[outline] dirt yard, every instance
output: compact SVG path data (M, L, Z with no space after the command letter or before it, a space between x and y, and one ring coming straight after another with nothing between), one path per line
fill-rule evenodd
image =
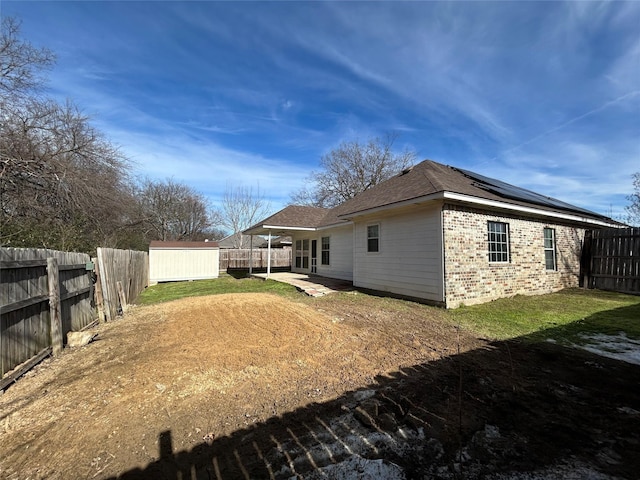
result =
M43 362L0 397L0 479L209 478L529 478L636 478L640 468L640 367L549 343L533 345L519 341L489 343L458 330L434 313L430 318L406 301L370 299L350 294L294 301L267 294L236 294L193 298L147 307L136 307L120 320L97 327L97 341Z

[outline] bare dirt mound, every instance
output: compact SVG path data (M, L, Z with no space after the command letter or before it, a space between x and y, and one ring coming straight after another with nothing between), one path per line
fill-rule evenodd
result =
M187 449L202 442L208 432L220 438L240 429L311 403L334 399L344 392L366 386L379 375L397 369L401 363L410 364L438 357L438 347L425 347L413 337L405 344L386 333L398 328L391 316L379 319L377 330L374 320L349 323L309 306L266 294L235 294L185 299L155 306L135 308L122 320L99 327L97 341L78 350L66 350L62 356L43 363L0 397L0 477L5 478L103 478L157 460L159 433L171 430L174 449Z
M0 479L154 478L177 479L316 478L457 479L535 479L584 478L601 479L636 478L640 467L640 366L549 343L530 343L526 339L488 343L450 325L442 311L395 300L348 294L294 301L268 294L238 294L191 298L133 310L120 320L98 327L98 341L44 362L0 397Z

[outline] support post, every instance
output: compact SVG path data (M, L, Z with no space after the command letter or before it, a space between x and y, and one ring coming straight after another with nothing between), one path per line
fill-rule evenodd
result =
M50 314L50 327L52 351L55 356L63 351L63 338L60 299L59 276L59 271L57 259L51 257L47 259L47 268Z
M271 268L271 230L269 230L268 237L268 250L267 269L267 278L271 277L270 276Z
M250 234L250 249L249 268L249 273L250 277L252 275L253 263L253 234Z

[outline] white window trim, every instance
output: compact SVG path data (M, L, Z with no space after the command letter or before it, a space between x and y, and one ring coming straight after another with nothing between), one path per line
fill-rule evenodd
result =
M487 244L488 260L490 264L499 265L505 265L511 263L510 245L510 226L508 222L501 221L495 220L489 220L487 223ZM507 252L506 250L507 260L491 260L492 251L490 247L492 242L489 236L490 234L489 225L493 223L494 224L502 224L506 226L506 244ZM500 252L492 252L494 253L502 253Z
M381 251L381 230L380 223L374 223L370 224L367 224L365 229L366 233L366 253L369 254L374 254L372 255L379 254ZM369 248L369 242L370 238L372 238L370 239L376 238L378 242L378 247L377 251L370 251ZM377 237L369 237L368 233L369 231L369 227L374 227L372 226L377 226L378 232L377 231L378 236Z
M543 244L545 255L545 270L548 272L553 272L558 270L557 259L557 249L556 236L556 232L555 228L549 227L544 227L543 231ZM546 251L552 251L553 255L553 268L551 269L547 268L546 261ZM546 236L544 234L548 230L550 230L552 234L551 241L552 239L552 246L547 248L545 244L546 240Z
M320 238L320 242L321 246L320 251L321 251L320 260L321 260L320 264L323 266L330 266L331 264L331 252L330 254L331 248L330 250L331 244L331 237L329 234L328 236L324 236ZM325 264L323 261L323 252L327 251L329 261ZM328 248L325 250L323 247L323 241L324 237L328 239Z

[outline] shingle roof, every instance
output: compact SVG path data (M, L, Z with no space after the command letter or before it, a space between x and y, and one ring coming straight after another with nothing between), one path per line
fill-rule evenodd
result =
M271 226L284 226L294 228L312 228L321 225L323 219L330 210L324 208L308 206L290 205L276 213L254 225L246 231L266 225Z
M229 248L250 248L251 244L251 237L246 235L242 235L239 231L238 233L229 235L218 241L219 246L224 249ZM265 239L255 236L253 238L253 247L260 247Z
M443 192L456 193L478 198L545 210L552 212L572 212L598 219L611 220L606 217L552 198L468 171L445 165L429 160L425 160L400 174L365 191L335 208L333 213L339 218L347 217L364 211Z
M353 198L331 209L303 206L289 206L251 228L258 228L263 225L305 228L314 228L344 223L352 216L377 208L388 207L407 201L445 192L464 195L478 199L489 200L524 207L530 207L551 212L572 213L585 217L615 224L616 222L602 215L533 192L464 170L442 164L430 160L426 160L357 195Z

